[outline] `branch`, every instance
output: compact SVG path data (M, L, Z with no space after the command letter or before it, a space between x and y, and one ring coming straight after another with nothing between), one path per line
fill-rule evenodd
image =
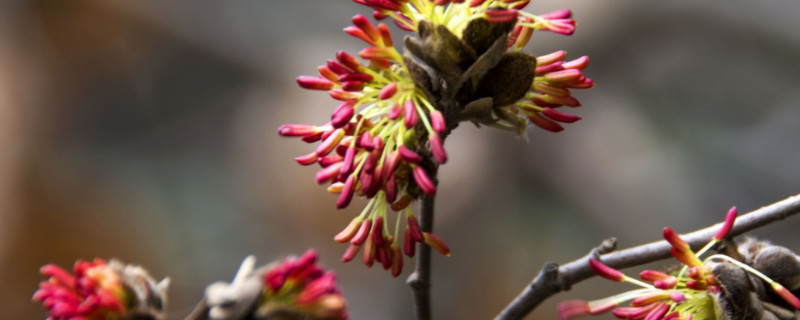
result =
M209 307L206 301L205 297L201 299L201 300L192 311L184 320L208 320L208 313Z
M613 241L608 241L586 256L561 266L551 262L546 263L538 275L494 320L500 320L521 319L533 310L544 300L561 291L567 290L574 284L594 276L588 264L588 258L597 255L604 264L616 269L622 269L645 264L670 257L670 245L663 240L634 247L619 251L606 253L613 249ZM731 238L785 218L800 212L800 194L788 198L737 217L735 224L727 237ZM708 243L718 230L722 224L715 225L680 236L696 250Z
M418 320L431 320L430 287L431 255L431 247L422 242L418 244L418 254L415 272L410 275L407 282L412 289L416 314ZM434 196L423 195L420 207L420 229L424 232L432 232L433 222Z

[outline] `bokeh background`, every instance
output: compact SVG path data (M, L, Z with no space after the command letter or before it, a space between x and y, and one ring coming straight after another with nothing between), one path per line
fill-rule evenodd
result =
M411 319L411 294L404 282L410 267L397 280L382 270L338 261L346 247L330 240L360 210L358 201L345 210L335 211L335 197L313 182L314 168L298 166L291 158L311 151L314 146L276 135L280 123L324 123L336 103L323 92L302 91L294 81L296 75L315 74L317 67L341 48L355 54L363 43L341 32L355 13L371 11L348 0L174 1L139 0L31 1L2 0L0 8L0 224L0 319L45 319L44 308L29 301L40 280L37 267L49 262L69 267L77 258L112 257L146 266L155 277L171 276L169 319L182 319L201 297L204 286L213 281L230 280L244 256L255 253L262 263L313 247L319 250L323 264L336 270L353 319ZM587 54L592 60L586 72L598 85L592 90L575 92L585 107L571 110L584 118L557 135L532 127L524 139L508 132L462 124L446 142L450 161L441 168L435 230L452 247L452 257L433 256L434 317L438 319L486 319L494 316L524 287L546 261L565 262L580 257L607 237L616 236L621 247L657 240L664 225L684 233L720 221L732 204L746 212L800 192L800 2L792 0L732 1L535 0L527 10L542 13L564 7L572 9L580 25L571 38L536 31L527 51L539 55L565 48L572 59ZM593 278L545 302L528 319L554 319L556 302L571 298L598 298L626 288ZM754 232L800 251L797 217Z

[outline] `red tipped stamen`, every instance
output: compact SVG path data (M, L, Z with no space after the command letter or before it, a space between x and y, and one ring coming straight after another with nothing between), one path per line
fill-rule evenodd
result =
M403 265L403 259L402 252L398 244L392 244L391 248L393 258L392 260L391 273L393 277L397 277L402 273Z
M667 274L663 272L652 270L645 270L640 273L640 278L645 281L652 282L655 287L661 289L670 289L674 287L677 283L677 278L671 275Z
M422 159L417 153L403 145L400 145L397 150L398 151L401 158L407 163L419 163L423 160Z
M519 13L517 10L509 9L491 9L485 11L484 16L486 20L491 22L498 23L514 21L517 19Z
M533 112L528 115L528 119L534 124L548 131L553 132L559 132L565 130L562 126L554 121L544 117L537 112Z
M372 237L368 237L364 245L363 258L363 262L367 267L371 267L374 263L376 256L376 247L373 241Z
M410 234L412 239L416 242L422 242L424 239L424 237L417 220L415 216L413 215L408 215L407 219L407 223L410 230Z
M341 259L342 262L347 262L353 259L358 252L360 248L360 245L352 244L347 248Z
M436 190L434 183L430 179L422 166L414 166L413 171L413 177L417 184L424 193L430 196L435 196Z
M404 121L405 127L409 129L413 128L416 124L418 117L414 101L410 99L405 101L403 106L404 110Z
M588 313L594 315L606 312L618 306L618 305L615 301L611 300L612 301L606 301L601 303L593 304L589 304Z
M378 96L379 99L383 100L391 98L397 91L397 84L396 82L392 82L380 89Z
M295 158L294 160L297 161L300 165L304 165L305 166L310 165L316 162L318 159L316 152L313 152L306 155L300 156Z
M693 251L690 250L686 251L680 251L673 247L671 249L671 254L678 260L684 264L691 267L698 267L703 265L701 260L695 255Z
M686 297L684 293L680 291L676 290L672 290L674 291L670 291L669 295L669 299L674 302L676 303L680 303L686 300Z
M352 70L357 72L361 69L361 65L360 63L356 58L344 51L341 50L336 52L336 57L339 62L348 68L352 69Z
M566 57L567 52L563 50L559 50L549 54L537 57L537 68L540 66L544 66L549 65L562 60Z
M318 133L317 127L311 125L293 124L286 124L279 127L278 131L281 136L291 137L312 135Z
M565 320L570 319L588 314L589 306L589 302L582 300L568 300L558 304L557 312L560 319Z
M450 256L450 250L448 246L444 242L444 241L437 236L426 231L423 235L425 243L437 251L441 254L445 256Z
M444 149L443 144L440 137L437 133L431 133L429 137L429 141L430 145L434 158L438 163L443 164L447 162L447 155Z
M571 81L581 78L582 74L581 70L573 69L565 69L562 70L550 72L544 75L545 80L552 82L564 82Z
M393 40L390 32L388 28L385 24L381 23L377 27L383 43L383 46L388 47L392 47L393 45Z
M355 235L358 231L363 221L359 216L350 222L347 227L334 237L335 242L344 243L350 241Z
M413 257L415 253L416 242L412 239L410 228L407 225L404 232L404 239L403 250L405 254L409 257Z
M332 89L334 84L328 79L310 76L301 76L297 78L297 82L302 88L316 90L328 90Z
M434 110L430 112L430 114L431 124L434 131L439 134L444 134L446 127L445 121L443 115L440 111L436 110Z
M372 225L372 221L371 219L367 219L362 222L358 231L355 236L351 239L351 243L355 245L360 245L364 243L367 239Z
M777 282L773 282L771 285L773 290L783 299L795 308L795 309L800 310L800 299L794 295L787 289Z
M562 67L566 69L577 69L581 70L583 69L588 65L589 61L589 57L587 56L583 56L576 59L566 62L562 63Z
M371 233L376 246L383 246L384 242L383 231L383 218L382 216L378 216L373 224L372 230Z
M663 231L663 235L664 239L670 243L674 249L680 252L690 251L691 249L689 245L672 229L666 226Z
M728 212L724 223L721 229L717 233L714 237L714 241L719 241L726 237L734 225L737 214L737 209L734 205Z
M598 260L594 258L589 258L589 265L592 271L597 275L602 277L613 281L620 282L625 279L625 275L620 271L612 268L602 263Z
M547 107L542 112L544 115L553 120L564 123L572 123L577 121L581 119L580 117L573 115L559 112L551 108Z
M645 319L646 320L661 320L665 314L669 311L670 307L668 304L662 303L661 303L650 312Z
M360 29L373 41L379 37L379 33L373 24L364 16L360 14L356 14L352 19L353 24Z
M347 177L345 182L336 204L338 209L342 209L348 206L351 201L353 196L355 192L356 182L355 175L351 175Z
M645 306L655 302L661 301L669 298L669 292L661 290L656 290L658 291L654 291L642 294L638 296L632 300L631 305L637 307Z

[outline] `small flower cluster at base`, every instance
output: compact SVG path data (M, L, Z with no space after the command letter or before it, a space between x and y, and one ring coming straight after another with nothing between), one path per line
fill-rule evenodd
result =
M109 263L102 259L94 259L93 261L79 260L75 263L72 274L60 267L52 264L45 265L40 269L41 273L49 277L48 281L41 281L39 289L33 294L33 300L42 303L49 312L48 320L95 320L124 319L145 315L153 319L161 319L163 310L168 279L157 284L144 269L136 266L124 265L114 259Z
M415 254L416 243L424 243L446 256L450 256L450 249L440 238L430 233L421 231L418 221L409 208L407 208L397 215L399 220L401 216L406 216L406 225L404 229L402 248L396 239L399 239L398 231L402 221L398 221L395 225L394 235L388 234L388 228L384 222L386 215L386 205L378 202L373 202L369 204L383 207L371 211L369 205L362 215L353 219L347 227L334 237L335 241L342 243L351 243L342 258L343 263L353 260L363 245L363 263L370 268L376 261L386 270L390 270L393 276L399 276L403 268L403 254L412 258Z
M261 317L275 312L282 313L291 313L301 315L310 319L342 320L347 319L346 302L336 284L336 275L331 271L326 271L317 264L317 253L313 250L309 250L299 257L289 257L267 270L263 277L263 284L264 288L257 312Z
M651 270L644 270L640 275L642 281L629 277L591 257L589 263L591 269L597 275L613 281L631 283L643 288L626 292L604 299L593 301L574 300L562 302L557 309L561 319L568 319L589 314L594 315L611 311L617 318L626 319L666 320L686 319L701 320L723 319L720 313L730 313L721 306L720 299L732 299L727 297L729 286L733 284L727 278L734 273L726 270L740 271L737 275L747 277L747 273L757 276L769 284L778 295L795 308L800 309L800 300L785 288L753 268L728 256L717 254L711 255L702 262L698 257L724 239L734 224L736 213L735 206L729 212L721 229L705 247L696 253L670 228L664 228L664 238L672 245L671 254L682 263L682 268L676 273L672 274ZM630 301L630 306L620 307L625 301ZM750 284L745 278L744 283Z

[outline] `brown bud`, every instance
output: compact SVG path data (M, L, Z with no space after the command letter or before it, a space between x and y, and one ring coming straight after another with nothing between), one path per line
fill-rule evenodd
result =
M513 103L523 98L529 90L535 75L536 59L534 56L520 52L511 52L505 54L499 63L484 76L479 85L479 95L486 97L493 97L494 107L502 107Z
M422 39L415 39L407 36L404 41L406 46L411 53L447 78L456 78L474 62L477 57L475 51L455 35L442 25L435 25L425 20L421 20L418 25L418 33Z
M508 34L514 27L516 21L500 22L490 22L484 19L480 18L471 21L463 32L463 41L468 45L479 55L481 55L489 49L495 41L503 35Z

